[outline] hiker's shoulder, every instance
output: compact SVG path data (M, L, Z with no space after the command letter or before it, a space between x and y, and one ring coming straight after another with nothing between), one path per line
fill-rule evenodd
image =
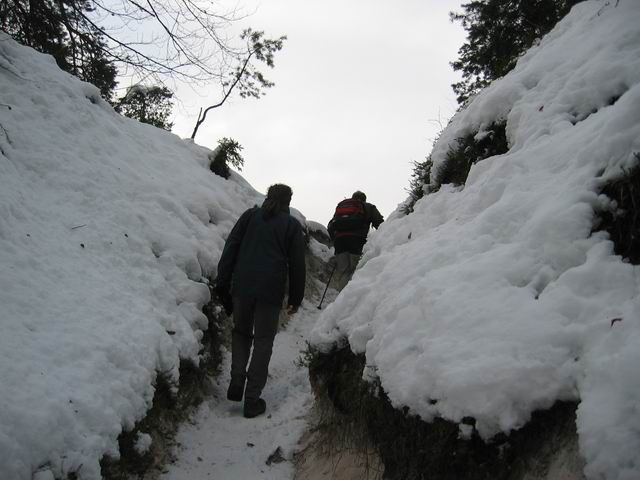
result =
M303 226L301 219L300 219L296 216L288 212L287 216L287 220L293 227L293 228L302 230Z
M249 216L253 214L255 212L261 209L260 208L258 205L257 205L255 205L245 210L241 216Z
M259 206L254 206L244 211L239 218L239 221L249 221L253 216L255 212L259 210Z

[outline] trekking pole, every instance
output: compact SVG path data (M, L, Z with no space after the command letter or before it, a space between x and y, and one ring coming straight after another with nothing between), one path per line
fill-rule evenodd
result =
M337 263L336 261L332 270L328 281L322 297L317 309L321 310L322 303L324 299L328 289L330 282L335 271L337 267Z

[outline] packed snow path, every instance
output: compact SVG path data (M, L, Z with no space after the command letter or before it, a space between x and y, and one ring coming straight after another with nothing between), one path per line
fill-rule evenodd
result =
M190 423L180 429L177 436L176 462L168 466L162 478L166 480L243 479L255 478L280 480L293 477L294 469L291 459L300 438L307 426L307 417L312 401L307 368L299 365L300 354L306 347L306 338L320 312L315 305L305 300L299 312L290 319L287 327L276 336L269 372L269 378L262 395L268 406L265 414L253 419L244 419L242 409L242 403L230 402L225 398L229 379L230 351L226 354L221 374L216 380L213 398L200 407Z

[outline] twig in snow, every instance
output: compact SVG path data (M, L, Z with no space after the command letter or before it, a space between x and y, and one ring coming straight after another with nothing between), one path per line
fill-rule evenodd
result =
M4 134L6 138L8 143L11 145L13 145L13 144L9 136L7 131L2 124L0 124L0 128Z
M14 71L6 66L0 63L0 68L7 71L12 74L21 79L27 81L33 81L29 79L22 76L18 73Z

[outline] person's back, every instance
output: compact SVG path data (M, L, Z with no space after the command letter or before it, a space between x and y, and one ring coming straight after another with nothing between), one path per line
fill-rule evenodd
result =
M291 304L298 305L302 299L301 286L304 286L304 267L297 264L304 261L303 254L296 252L291 256L292 249L299 248L295 237L302 235L299 222L285 211L276 212L273 216L268 216L263 208L257 208L250 212L251 217L247 224L244 240L240 246L237 260L233 274L232 288L235 296L246 298L253 298L278 305L282 303L285 292L287 273L291 275L290 282L291 288L289 298Z
M337 212L329 223L328 228L329 233L334 243L335 254L337 255L344 252L348 252L354 255L361 255L363 247L366 241L370 227L372 226L377 229L384 220L382 216L374 204L366 202L366 195L360 191L356 191L351 198L338 204ZM353 212L354 219L349 221L343 222L340 218L339 212L341 204L348 204L346 211ZM358 203L361 205L361 212L356 212Z
M244 414L248 419L261 414L266 410L266 404L260 396L268 378L268 368L285 291L286 281L289 275L289 292L287 313L292 314L298 310L304 296L305 276L304 242L300 223L288 213L292 192L288 186L277 184L271 186L262 207L248 210L240 217L227 239L218 267L216 291L228 314L233 313L231 381L227 393L227 399L240 402L245 397Z
M338 204L335 215L328 225L329 234L334 243L335 265L333 286L340 291L350 279L356 267L363 250L371 226L377 229L384 220L375 205L366 202L366 195L360 191L356 191L350 199L344 200Z

